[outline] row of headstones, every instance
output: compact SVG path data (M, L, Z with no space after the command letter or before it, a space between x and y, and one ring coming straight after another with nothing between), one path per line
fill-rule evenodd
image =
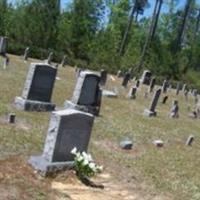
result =
M29 162L36 170L41 172L44 175L65 168L72 167L73 163L73 156L70 152L75 147L81 152L87 150L94 119L94 115L98 115L100 110L101 102L100 75L97 73L89 71L81 71L78 77L71 101L66 101L63 110L52 112L43 153L41 156L32 156L29 161ZM55 109L55 104L51 103L51 98L56 77L57 72L57 68L43 63L32 63L29 70L21 97L15 97L15 106L19 109L29 111L51 111Z

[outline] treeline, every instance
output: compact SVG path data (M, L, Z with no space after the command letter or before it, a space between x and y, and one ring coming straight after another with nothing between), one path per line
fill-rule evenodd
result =
M104 68L111 72L115 72L119 69L125 71L132 68L134 73L138 74L145 68L149 69L160 77L186 81L200 86L199 74L200 72L200 36L199 32L200 20L200 8L195 0L187 0L183 8L177 9L178 0L155 0L155 4L151 5L151 1L143 0L74 0L61 9L59 0L18 0L14 5L9 3L5 0L0 0L0 35L6 35L9 39L9 52L16 54L23 54L25 48L29 46L31 50L31 56L39 58L46 58L50 51L55 52L55 58L58 62L66 54L69 64L96 69ZM146 10L149 6L153 6L153 12L151 17L145 17ZM163 6L167 7L166 12L160 13Z

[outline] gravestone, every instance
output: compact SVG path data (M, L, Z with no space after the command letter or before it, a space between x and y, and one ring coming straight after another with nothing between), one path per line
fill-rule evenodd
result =
M188 89L185 89L184 92L185 100L188 101L188 91L189 93Z
M107 71L103 69L102 69L100 73L100 84L101 86L105 86L107 79Z
M122 71L120 70L118 70L117 75L118 78L122 77Z
M49 64L50 65L52 61L54 53L52 52L50 52L48 56L47 61L46 60L47 64Z
M52 113L47 134L46 139L44 146L43 154L39 156L31 156L28 162L34 169L38 171L43 175L47 175L50 173L67 168L72 168L74 161L74 155L71 154L71 151L75 146L79 152L87 151L94 119L94 116L88 113L83 112L71 109L67 109L65 110L57 111Z
M168 100L168 96L164 96L163 101L162 99L162 104L166 104L167 100Z
M76 84L72 99L70 100L72 101L66 101L64 107L66 108L64 109L71 108L76 109L82 111L88 112L92 114L97 115L99 114L100 106L100 102L102 93L99 86L100 81L100 77L98 73L93 72L89 71L82 71L79 76Z
M65 56L67 55L63 56L63 58L61 62L61 66L64 67L65 67L65 66L67 62L67 56Z
M151 80L152 74L149 70L145 70L142 75L140 80L141 84L144 84L149 85Z
M25 83L24 89L21 97L16 97L15 100L15 104L18 109L29 111L51 111L55 109L55 104L51 103L51 98L57 72L57 68L51 66L43 63L31 63L27 77Z
M140 84L140 80L137 80L136 83L136 87L139 88Z
M123 87L126 88L130 79L131 74L129 73L131 72L126 72L123 79L122 84Z
M25 50L24 55L24 60L27 61L28 59L28 55L30 51L30 48L28 46Z
M7 52L6 47L7 49L7 37L0 37L0 55L5 55Z
M168 82L169 81L165 80L164 79L162 87L162 91L163 93L167 93L168 83Z
M192 144L194 140L194 136L192 135L190 135L187 140L186 143L187 146L192 146Z
M149 87L149 93L152 93L154 89L156 81L156 78L154 76L151 80Z
M184 84L182 90L183 94L187 89L187 84Z
M144 115L149 117L154 116L158 115L157 114L156 110L155 110L160 96L161 94L161 90L160 88L156 90L152 99L152 101L150 105L150 108L149 109L145 109L144 114Z
M178 118L179 116L179 109L178 102L179 101L175 100L174 99L172 107L170 111L170 117L173 118Z
M128 98L131 99L136 99L136 96L137 88L138 87L135 86L131 87L131 88L128 94Z
M176 95L179 95L179 93L181 89L181 85L178 81L176 88Z

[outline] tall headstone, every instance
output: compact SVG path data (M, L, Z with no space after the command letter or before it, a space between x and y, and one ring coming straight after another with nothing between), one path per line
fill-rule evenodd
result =
M50 52L48 56L47 61L46 60L47 64L49 64L50 65L52 61L54 53L52 52Z
M149 70L145 70L142 75L140 81L142 84L149 85L151 80L152 74Z
M145 109L144 114L146 116L150 116L148 117L155 116L157 115L156 108L159 98L161 94L161 90L160 88L156 90L152 99L152 101L150 105L149 109Z
M92 114L97 115L99 114L100 106L101 95L102 93L99 86L100 80L100 75L97 73L89 71L82 71L79 76L77 81L73 95L71 101L66 101L64 107L67 108L71 108L76 109L82 111L88 112Z
M28 55L30 51L30 49L31 48L27 47L24 52L24 56L23 56L25 61L29 60L28 59Z
M179 109L178 102L179 101L175 100L174 99L172 107L170 111L170 117L173 118L178 118L179 116Z
M128 94L128 98L131 99L136 99L136 96L137 88L138 87L135 86L131 87L131 88Z
M105 86L107 79L107 71L103 69L102 69L100 73L100 84L101 86Z
M67 55L63 56L63 58L61 62L61 66L64 67L65 67L67 60L67 56L65 56Z
M51 111L55 109L55 104L51 103L51 98L55 81L57 72L57 68L51 66L43 63L31 63L27 76L25 84L22 95L21 97L16 97L15 100L15 104L18 109L20 109L30 111Z
M75 146L79 152L83 152L83 151L87 152L89 142L92 128L94 119L94 116L88 113L83 112L71 109L64 110L58 111L52 113L47 134L46 139L44 146L43 154L39 156L31 156L28 162L36 170L45 175L49 173L64 169L65 168L69 168L73 166L74 157L71 153L71 151Z
M7 37L0 37L0 55L5 55L7 52L6 47L7 49Z
M126 88L130 79L131 74L129 73L131 72L126 72L123 78L122 85L122 86Z
M154 89L156 81L156 78L154 76L151 80L149 87L149 93L152 93Z
M178 81L176 88L176 95L179 95L179 93L181 89L181 85Z
M169 81L165 80L164 79L162 87L162 91L163 93L167 93L168 83L168 82Z

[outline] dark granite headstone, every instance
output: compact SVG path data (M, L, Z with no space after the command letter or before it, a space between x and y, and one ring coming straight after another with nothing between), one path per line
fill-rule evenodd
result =
M163 101L162 99L162 104L166 104L167 100L168 100L168 96L164 96Z
M131 74L129 73L131 72L126 72L123 78L122 85L122 86L126 88L130 79Z
M163 93L167 93L168 86L168 82L169 81L165 80L164 79L162 87L162 91Z
M88 113L83 112L71 109L64 110L58 111L52 113L48 131L44 147L43 154L40 156L32 156L28 162L32 165L34 169L40 172L44 175L47 175L48 173L63 169L64 168L70 167L73 165L74 157L71 153L71 151L75 146L79 152L87 151L94 119L94 116Z
M57 68L55 68L49 65L41 63L31 63L29 71L27 77L22 95L22 97L16 97L15 102L16 107L23 110L42 111L49 111L54 110L55 106L56 105L51 103L51 98L53 90L55 80L57 72Z
M154 89L156 81L156 78L154 76L151 80L149 87L149 93L152 93Z
M105 86L107 79L107 71L102 69L100 73L100 84L101 86Z
M145 70L142 75L140 80L141 84L149 85L151 80L152 74L149 70Z

